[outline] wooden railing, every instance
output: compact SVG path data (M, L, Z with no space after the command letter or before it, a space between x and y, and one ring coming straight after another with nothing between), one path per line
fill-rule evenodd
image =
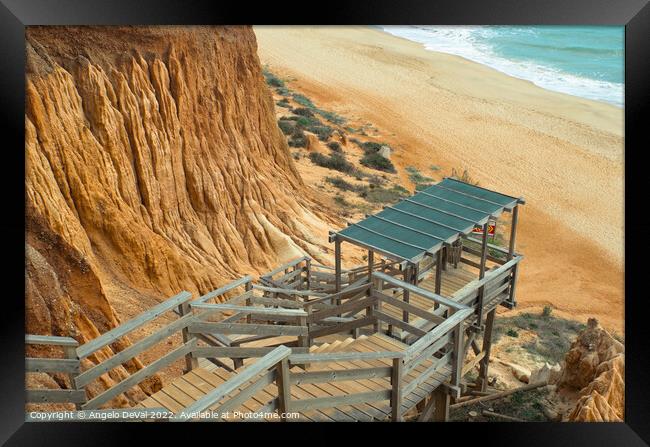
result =
M272 350L257 361L244 369L231 378L176 414L171 420L176 421L184 421L198 418L201 412L211 409L215 413L217 420L222 415L239 407L246 401L262 389L275 382L279 391L278 396L267 403L259 412L276 411L286 414L285 391L287 387L284 380L288 377L288 364L287 360L292 350L282 345Z
M61 359L55 358L26 358L25 363L25 368L26 372L62 373L67 373L73 386L75 378L80 371L80 361L76 353L78 342L71 338L67 337L36 335L25 335L25 343L29 345L47 345L60 347L63 351L65 358ZM72 389L26 389L26 403L73 403L79 408L80 404L86 403L86 395L84 390Z
M497 268L486 272L485 277L471 282L466 285L452 295L452 299L457 302L466 305L475 309L476 324L480 326L484 315L487 311L492 310L498 303L510 308L516 305L515 289L517 278L517 271L519 262L523 259L523 255L517 255L510 260L506 262ZM495 300L500 301L495 304ZM500 297L504 299L497 299Z

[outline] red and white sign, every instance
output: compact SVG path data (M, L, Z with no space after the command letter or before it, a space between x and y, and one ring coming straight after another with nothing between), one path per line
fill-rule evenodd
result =
M496 225L496 221L489 221L488 224L488 235L490 236L494 236L495 234ZM483 234L483 226L477 226L473 228L472 234L481 235Z

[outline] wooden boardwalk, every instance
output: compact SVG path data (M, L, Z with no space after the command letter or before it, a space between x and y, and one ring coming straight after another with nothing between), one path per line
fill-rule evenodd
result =
M141 408L164 408L177 413L229 379L236 375L216 366L207 360L202 360L196 369L176 379L159 391L140 403ZM291 388L292 398L297 399L325 398L357 393L380 391L391 391L391 382L389 377L379 377L367 379L346 380L318 383L301 383L297 381ZM382 421L390 419L391 411L390 403L387 399L383 401L355 404L300 412L298 418L288 420L332 422L330 421ZM362 353L406 350L406 345L383 334L374 334L357 338L338 339L311 348L309 353L357 352ZM431 377L414 387L407 395L403 396L402 413L410 411L442 383L449 380L451 371L448 366L444 366ZM278 393L276 384L269 384L246 401L225 420L245 420L244 413L259 413ZM392 361L385 359L334 362L309 368L309 372L339 371L355 368L391 368ZM405 386L419 378L421 373L431 366L430 362L423 362L404 376ZM269 421L278 421L279 417L269 414L263 419ZM292 371L299 374L301 368L293 366Z

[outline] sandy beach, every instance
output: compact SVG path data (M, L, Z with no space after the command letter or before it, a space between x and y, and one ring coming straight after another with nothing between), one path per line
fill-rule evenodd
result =
M293 80L291 84L324 107L357 122L372 124L395 150L392 159L402 173L408 165L429 173L432 165L440 167L440 173L448 175L452 168L465 169L485 187L525 198L527 202L520 214L518 250L524 254L518 289L519 312L536 310L551 303L555 314L585 322L588 317L596 317L607 328L622 335L624 324L623 260L623 110L615 106L541 89L530 82L517 79L459 57L425 50L423 46L368 27L255 27L260 60L278 75Z

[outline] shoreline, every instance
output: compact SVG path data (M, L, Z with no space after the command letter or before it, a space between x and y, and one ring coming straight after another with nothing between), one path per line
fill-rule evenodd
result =
M371 25L368 27L387 34L392 37L403 40L410 43L414 43L420 46L424 50L429 52L457 57L468 63L480 65L484 67L495 71L510 78L517 79L521 81L525 81L536 87L544 90L548 92L557 93L584 100L593 101L599 104L612 106L617 109L624 110L624 104L619 105L606 100L601 100L564 92L545 87L541 85L533 80L517 76L508 72L492 66L487 63L471 59L465 56L448 52L428 49L424 43L391 33L387 31L381 25ZM594 79L585 78L591 81Z
M377 138L395 149L392 159L408 184L405 167L412 166L427 174L432 163L441 168L436 177L448 175L452 168L466 168L483 186L526 198L527 202L521 214L517 248L528 258L524 263L519 301L523 308L551 304L560 312L581 318L594 315L607 327L619 333L623 331L623 110L613 105L548 90L459 56L427 50L420 44L371 27L255 27L260 60L283 77L289 77L293 86L325 107L355 122L370 123L381 131Z

